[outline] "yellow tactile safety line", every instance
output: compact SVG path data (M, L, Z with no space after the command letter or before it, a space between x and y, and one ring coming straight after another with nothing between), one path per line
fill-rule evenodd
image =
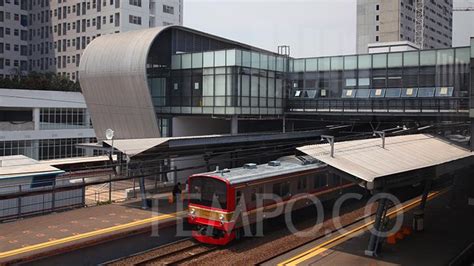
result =
M161 215L129 223L106 228L93 231L86 233L76 235L55 240L41 243L21 248L0 253L0 259L6 258L12 256L37 250L74 241L109 233L120 230L126 229L137 226L159 221L166 219L173 218L177 217L186 212L184 211L174 213Z
M331 248L340 244L344 242L353 237L353 235L362 230L367 228L375 222L371 221L350 231L340 235L321 244L315 247L305 251L291 258L279 263L278 266L289 265L296 265L303 262L324 252ZM421 199L419 199L398 209L390 212L386 215L392 216L401 211L407 211L414 208L417 204L421 202ZM427 200L430 200L445 193L447 190L435 192L429 194Z

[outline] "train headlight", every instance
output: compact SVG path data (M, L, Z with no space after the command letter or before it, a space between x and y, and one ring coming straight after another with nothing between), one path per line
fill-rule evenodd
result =
M189 214L193 217L195 217L196 210L193 208L189 211Z
M222 224L224 221L225 216L223 214L219 214L219 219Z

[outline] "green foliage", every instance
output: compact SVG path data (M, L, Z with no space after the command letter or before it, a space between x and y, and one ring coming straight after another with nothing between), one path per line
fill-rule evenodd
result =
M80 87L79 82L75 82L70 80L64 76L53 73L41 73L31 72L29 75L21 77L22 76L15 76L11 78L0 78L0 88L20 89L41 90L66 91L72 91L79 92L81 91Z

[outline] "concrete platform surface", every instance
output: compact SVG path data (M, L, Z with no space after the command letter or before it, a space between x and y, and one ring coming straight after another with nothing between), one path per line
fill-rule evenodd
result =
M367 247L370 235L367 231L353 235L333 246L314 253L314 255L306 256L304 261L298 261L298 265L431 265L447 265L470 244L474 241L474 206L469 205L466 197L455 199L458 195L453 195L452 189L426 203L424 224L424 232L415 232L394 244L383 243L382 251L378 257L368 257L363 254ZM288 262L280 265L293 265L288 259L294 258L325 241L330 241L332 237L329 237L304 246L270 262L274 264ZM404 225L410 226L413 218L414 208L404 214Z
M152 225L158 224L175 223L177 218L183 216L184 212L176 212L175 204L169 204L167 200L167 194L160 197L153 199L153 208L145 210L141 209L141 201L137 200L124 203L103 205L32 217L0 224L0 263L26 261L30 259L70 250L96 242L101 242L141 230L150 229Z

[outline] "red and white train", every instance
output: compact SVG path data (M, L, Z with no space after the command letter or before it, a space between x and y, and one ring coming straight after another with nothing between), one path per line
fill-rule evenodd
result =
M293 211L308 206L309 200L307 195L312 194L322 201L333 199L345 191L354 187L355 185L337 176L327 174L327 165L305 156L287 156L263 165L247 164L242 167L192 175L188 179L189 192L195 196L189 199L188 214L188 221L193 227L193 237L200 242L217 245L225 245L234 239L241 237L243 226L258 222L265 218L258 212L270 212L281 205L285 205L291 202ZM259 195L270 193L278 196L283 200L279 202L271 199L259 200Z

